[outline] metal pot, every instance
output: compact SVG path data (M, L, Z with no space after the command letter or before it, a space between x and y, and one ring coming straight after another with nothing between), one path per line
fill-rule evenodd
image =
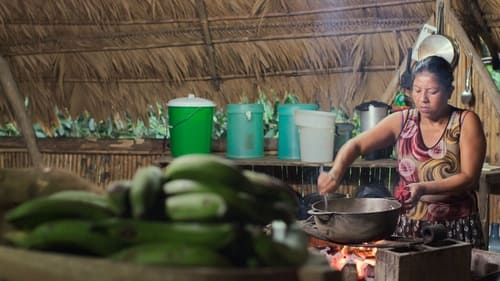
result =
M322 201L324 200L324 196L317 193L311 193L300 198L299 201L299 207L298 214L297 216L299 220L304 220L308 218L309 216L307 212L312 208L312 206L315 202ZM341 198L345 198L347 194L337 193L331 193L327 195L327 200Z
M420 44L418 48L418 59L419 61L429 56L439 56L445 59L454 67L456 64L458 57L458 49L457 45L454 40L451 39L444 35L442 30L443 22L442 15L444 6L443 2L438 3L437 19L436 17L437 27L437 33L429 36L424 39Z
M386 117L391 106L385 103L377 101L371 101L360 104L354 108L359 112L360 120L360 126L361 132L367 131L376 125L380 121ZM373 160L385 158L388 158L392 150L392 147L369 152L363 155L365 160Z
M363 132L373 127L380 121L387 116L390 105L382 102L376 101L371 101L360 104L354 108L359 112L360 118L360 128L362 132Z
M401 207L401 203L394 199L384 198L338 198L340 199L328 200L326 209L323 201L313 202L312 209L307 212L314 216L314 220L317 228L324 233L329 240L344 244L356 244L384 239L390 236L394 232L396 228Z

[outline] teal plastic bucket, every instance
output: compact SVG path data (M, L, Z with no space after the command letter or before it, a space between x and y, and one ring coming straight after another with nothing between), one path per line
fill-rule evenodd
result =
M227 147L226 156L229 158L258 158L264 156L264 147L263 110L262 104L227 104Z
M352 138L352 133L354 129L354 125L352 123L344 122L340 122L335 124L335 132L334 151L334 155L336 155L338 151L348 140Z
M176 157L187 154L202 153L211 153L213 118L215 104L211 101L196 97L191 94L186 98L180 98L174 99L168 102L168 114L170 138L170 147L172 156Z
M316 110L320 107L316 104L282 104L278 106L278 159L296 160L300 160L300 152L299 135L297 127L294 121L294 111L298 109L307 110Z

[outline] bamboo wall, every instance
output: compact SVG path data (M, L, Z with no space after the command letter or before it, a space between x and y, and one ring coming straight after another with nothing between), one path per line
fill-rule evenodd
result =
M92 153L84 153L42 153L44 166L65 169L75 173L80 176L102 187L104 187L112 181L123 179L131 179L137 169L143 166L151 165L155 159L159 158L162 154L151 154L147 153L127 154L110 152ZM29 156L26 151L16 151L12 152L6 151L0 151L0 168L22 168L31 166Z
M169 153L163 140L107 140L55 139L39 140L39 144L45 166L66 169L94 183L103 188L112 181L132 178L138 168L149 165L156 165L155 161ZM318 167L309 167L289 166L285 165L281 166L241 166L245 169L250 169L266 173L285 180L299 193L306 195L316 191L316 180L318 173ZM392 189L396 183L397 174L394 168L351 168L346 174L339 192L355 196L359 186L379 182ZM3 138L0 144L0 168L18 168L31 167L31 161L22 140L17 138ZM490 222L500 222L500 196L493 196L490 200ZM267 151L272 155L276 151Z
M460 107L469 109L477 113L482 121L487 140L487 152L485 161L496 165L500 164L500 124L499 120L500 116L500 94L497 90L483 63L479 54L466 34L459 21L451 11L448 17L448 24L445 31L448 36L456 41L459 53L458 62L455 72L455 91L451 98L450 103ZM461 94L465 87L465 81L467 66L467 62L472 62L471 83L471 88L474 96L471 104L464 104L461 100Z

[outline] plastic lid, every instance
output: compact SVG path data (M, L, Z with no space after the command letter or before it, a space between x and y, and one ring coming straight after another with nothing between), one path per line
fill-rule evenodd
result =
M193 94L189 94L188 97L181 98L177 98L169 101L167 105L169 106L178 107L215 107L215 103L209 100L201 98L195 97L195 95Z
M244 113L248 111L251 112L261 113L264 109L262 104L254 103L250 103L252 104L228 104L226 107L227 113Z

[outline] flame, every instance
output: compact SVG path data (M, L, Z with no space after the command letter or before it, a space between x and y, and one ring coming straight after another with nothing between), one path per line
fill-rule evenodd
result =
M364 280L371 275L373 276L374 272L374 268L376 263L375 256L377 248L365 247L356 247L344 246L335 252L330 260L330 265L335 269L341 272L346 264L354 264L356 267L358 280Z

